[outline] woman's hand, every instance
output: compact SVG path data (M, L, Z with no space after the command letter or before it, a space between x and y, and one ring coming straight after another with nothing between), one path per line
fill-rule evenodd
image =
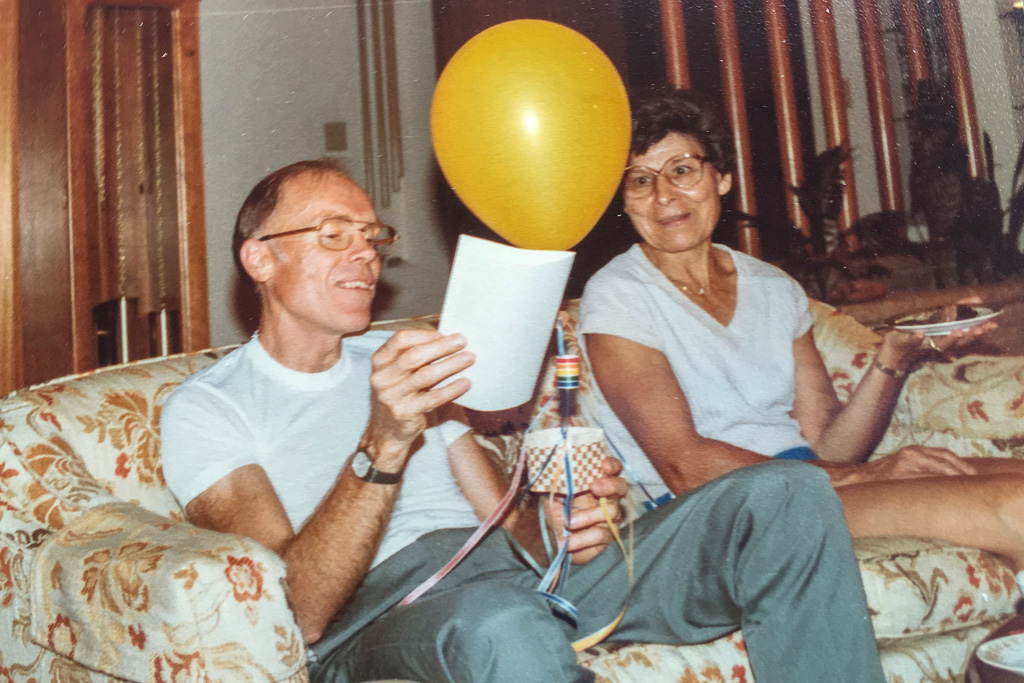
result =
M886 456L859 466L862 476L861 481L885 481L936 476L971 476L977 473L974 467L966 460L958 456L948 449L913 445L902 448Z
M878 362L885 367L906 370L921 359L933 354L945 355L965 347L981 336L995 329L999 324L991 320L964 330L953 330L948 335L928 337L922 332L892 329L886 332L877 355ZM981 299L975 295L961 300L956 303L943 307L941 322L948 322L956 319L957 305L973 305L981 303Z

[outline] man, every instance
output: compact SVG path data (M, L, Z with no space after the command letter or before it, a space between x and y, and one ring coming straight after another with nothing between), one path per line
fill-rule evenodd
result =
M466 379L442 382L474 362L462 336L410 329L389 336L366 330L381 264L376 248L391 239L391 229L378 223L370 199L355 183L327 160L286 166L258 183L239 211L235 239L238 262L260 291L261 313L258 333L248 344L183 383L164 407L164 475L192 522L207 528L250 536L283 556L296 620L311 645L311 678L334 681L404 678L422 681L586 681L594 676L577 665L571 642L613 621L627 589L623 558L603 550L611 539L593 495L577 499L568 542L576 563L564 596L580 610L577 628L554 616L534 587L539 579L514 555L504 531L492 534L452 573L413 604L396 606L403 596L452 558L501 487L465 426L437 417L469 387ZM636 583L613 639L671 643L707 641L742 626L755 673L761 681L833 680L839 670L851 681L883 681L858 573L841 510L824 474L802 464L772 463L724 477L643 517L636 526ZM594 482L593 493L617 501L626 489L616 466L605 463L607 476ZM523 517L506 525L528 548L533 543Z

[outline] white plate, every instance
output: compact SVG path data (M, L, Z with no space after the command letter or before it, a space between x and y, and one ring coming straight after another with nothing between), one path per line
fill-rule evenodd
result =
M1018 633L997 638L982 644L977 648L976 655L985 663L995 667L1019 674L1024 674L1024 633Z
M982 307L974 307L978 315L968 319L945 322L931 323L916 323L908 322L894 325L895 329L901 330L922 332L927 336L943 336L955 330L966 329L999 316L1001 312Z

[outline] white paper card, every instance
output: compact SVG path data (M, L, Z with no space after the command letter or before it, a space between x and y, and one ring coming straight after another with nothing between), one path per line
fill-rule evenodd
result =
M574 252L521 249L466 235L460 235L439 322L439 330L446 334L459 332L467 338L467 348L476 355L475 364L455 377L469 377L473 387L455 402L470 409L484 411L502 410L522 404L531 397L552 331L574 256Z

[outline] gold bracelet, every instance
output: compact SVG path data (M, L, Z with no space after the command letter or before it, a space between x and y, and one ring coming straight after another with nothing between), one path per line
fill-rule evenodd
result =
M909 371L896 368L889 368L882 365L878 360L876 355L872 361L872 366L888 376L894 379L900 380L906 377Z

